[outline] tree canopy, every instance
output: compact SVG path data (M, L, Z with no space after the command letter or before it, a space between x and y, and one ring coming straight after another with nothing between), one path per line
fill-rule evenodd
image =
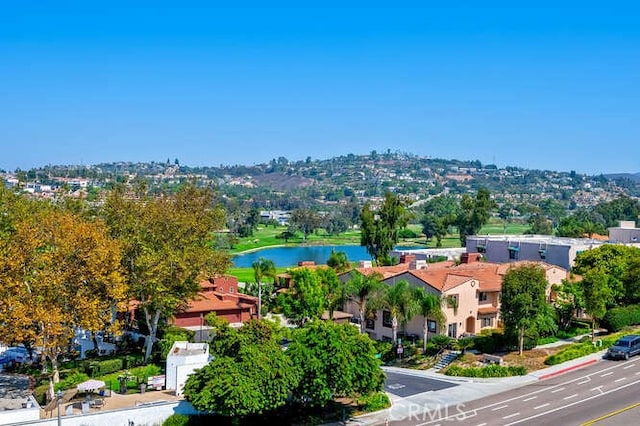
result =
M547 284L544 268L534 265L522 265L508 270L503 279L500 311L504 322L505 335L517 336L519 353L522 354L524 344L525 330L535 336L537 332L537 325L540 320L540 315L545 313L546 300L545 295Z
M5 228L5 235L0 241L0 280L3 284L0 289L0 340L10 343L23 343L28 347L36 345L42 349L42 355L51 361L57 379L57 357L66 350L77 326L91 332L107 330L119 332L119 324L113 321L113 311L124 311L126 307L127 288L120 263L121 255L121 245L109 236L105 225L99 220L89 221L49 205L21 217L15 217L10 226Z
M149 359L160 319L166 319L185 307L200 289L199 283L201 279L224 273L230 264L229 255L213 250L210 245L210 233L224 226L224 211L215 203L213 191L208 188L198 188L191 184L184 184L175 195L147 196L140 198L131 197L120 188L113 190L106 202L104 214L112 234L124 243L123 266L126 270L131 296L137 300L138 306L149 331L145 359Z
M384 375L380 367L380 362L375 356L376 351L372 341L366 334L362 334L350 324L336 324L330 321L313 321L294 333L292 342L286 352L297 366L301 367L302 373L300 383L293 393L296 400L306 405L323 406L329 401L335 398L355 394L368 394L382 389Z
M406 208L405 202L397 195L388 192L382 205L379 209L374 211L370 203L364 205L360 215L361 231L361 245L365 247L370 256L375 260L378 265L390 264L391 260L389 256L389 253L399 241L399 237L398 233L400 229L406 227L410 218L410 214Z

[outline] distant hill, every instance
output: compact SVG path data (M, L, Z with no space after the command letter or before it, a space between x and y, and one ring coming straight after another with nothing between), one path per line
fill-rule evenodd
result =
M634 182L639 182L640 184L640 173L616 173L612 174L606 174L604 175L607 179L614 180L628 179Z

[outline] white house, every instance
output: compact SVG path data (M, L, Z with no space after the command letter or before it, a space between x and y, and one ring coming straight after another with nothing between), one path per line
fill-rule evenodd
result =
M166 374L166 389L175 390L175 394L178 396L182 395L183 388L188 376L196 370L203 367L209 363L209 350L208 343L191 343L184 341L179 341L174 343L167 357Z

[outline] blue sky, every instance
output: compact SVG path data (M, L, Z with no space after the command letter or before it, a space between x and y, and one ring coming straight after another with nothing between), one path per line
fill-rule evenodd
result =
M185 165L255 164L283 156L291 160L329 158L340 154L398 151L439 158L478 160L486 163L589 173L640 172L640 6L633 2L530 2L536 7L508 6L524 2L455 2L456 8L442 7L452 2L393 2L394 8L383 7L388 2L316 2L323 7L298 7L272 1L262 8L243 2L244 8L218 7L219 2L110 2L17 1L3 2L0 25L0 168L10 170L53 164L90 164L113 161L160 161L177 158Z

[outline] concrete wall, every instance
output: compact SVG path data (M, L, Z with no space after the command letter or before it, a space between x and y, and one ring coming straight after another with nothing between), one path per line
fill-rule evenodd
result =
M185 401L178 402L163 402L126 409L93 413L83 415L67 416L62 416L62 425L67 426L146 426L160 425L169 417L173 414L180 414L191 415L198 414L198 411L194 409L192 405ZM28 421L19 423L14 421L10 424L20 425L57 426L57 410L54 410L51 418L32 421Z

